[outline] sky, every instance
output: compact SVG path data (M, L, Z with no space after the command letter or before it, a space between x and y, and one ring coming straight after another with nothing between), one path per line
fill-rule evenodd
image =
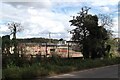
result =
M65 1L59 0L25 0L27 1L22 0L18 2L17 0L3 0L5 1L0 1L0 36L2 36L7 35L11 33L9 29L8 28L7 24L13 22L20 23L23 29L22 31L17 33L17 38L31 38L36 37L53 38L58 39L62 38L66 40L70 40L71 36L69 32L71 30L76 27L70 26L69 20L71 20L73 15L74 16L77 15L78 12L80 12L81 8L85 6L90 7L89 13L93 15L104 14L106 14L110 16L113 20L113 27L110 29L114 31L113 32L114 36L118 37L118 2L119 0L80 0L63 0Z

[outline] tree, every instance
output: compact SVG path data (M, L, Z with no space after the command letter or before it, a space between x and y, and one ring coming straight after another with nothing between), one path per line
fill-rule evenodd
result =
M107 27L109 28L113 26L113 22L112 24L113 20L112 19L109 15L103 14L99 14L98 17L99 17L101 26L108 28Z
M15 57L19 57L19 55L17 51L17 44L16 37L16 33L21 31L23 29L20 23L12 22L13 23L8 23L9 29L11 30L11 34L9 35L13 34L13 39L12 40L14 47L14 53Z
M105 33L106 39L104 41L103 45L107 46L105 47L105 51L104 52L106 56L109 55L109 54L112 44L108 43L111 38L112 40L112 35L113 37L112 33L113 31L111 29L113 25L113 20L109 15L105 14L100 14L98 15L99 19L99 23L102 25L100 26L106 30L106 35Z
M2 51L3 55L4 55L8 56L10 53L9 48L10 50L10 36L8 35L4 35L6 36L2 36Z
M113 31L111 29L113 25L113 20L109 15L103 14L99 14L98 16L99 20L99 24L100 23L102 27L106 28L108 33L108 37L111 38L113 36L112 33Z
M2 39L0 35L0 55L2 52Z
M78 16L73 16L73 19L69 21L71 24L71 26L76 26L76 28L69 32L72 34L72 39L73 41L77 41L79 42L78 45L80 45L80 48L83 54L84 58L90 58L90 57L94 59L94 58L101 57L104 53L104 43L106 39L107 41L108 37L108 32L103 26L102 24L102 26L98 26L98 17L95 15L88 14L88 10L91 9L87 7L83 7L81 10L81 11Z

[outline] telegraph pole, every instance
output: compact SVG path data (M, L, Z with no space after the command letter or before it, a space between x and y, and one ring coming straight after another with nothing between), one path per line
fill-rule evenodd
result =
M49 32L49 43L51 43L51 32Z

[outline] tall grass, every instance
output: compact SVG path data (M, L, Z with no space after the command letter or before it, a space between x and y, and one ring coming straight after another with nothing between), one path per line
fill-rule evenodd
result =
M47 59L40 62L33 63L32 65L25 65L21 67L15 66L15 65L7 67L8 68L3 69L3 79L8 79L12 80L13 78L19 80L25 79L29 79L38 77L39 78L47 76L55 75L58 74L65 73L77 70L81 70L91 68L104 66L116 64L120 64L120 58L102 59L104 60L97 59L95 60L87 59L89 60L73 59L62 59L56 58L55 60L53 59Z

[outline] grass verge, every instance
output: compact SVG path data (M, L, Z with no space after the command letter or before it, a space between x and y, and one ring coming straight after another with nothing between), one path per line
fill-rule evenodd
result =
M105 66L117 64L120 64L120 58L112 58L110 59L104 59L102 60L98 59L94 60L88 59L88 60L72 59L57 59L53 60L51 59L40 62L34 63L31 65L25 65L21 67L15 66L13 65L12 67L12 65L2 70L3 71L2 76L3 80L9 79L12 80L13 78L18 80L27 79L32 79L38 77L40 77L38 78L48 76L64 73L68 73L68 72L80 70L93 68Z

